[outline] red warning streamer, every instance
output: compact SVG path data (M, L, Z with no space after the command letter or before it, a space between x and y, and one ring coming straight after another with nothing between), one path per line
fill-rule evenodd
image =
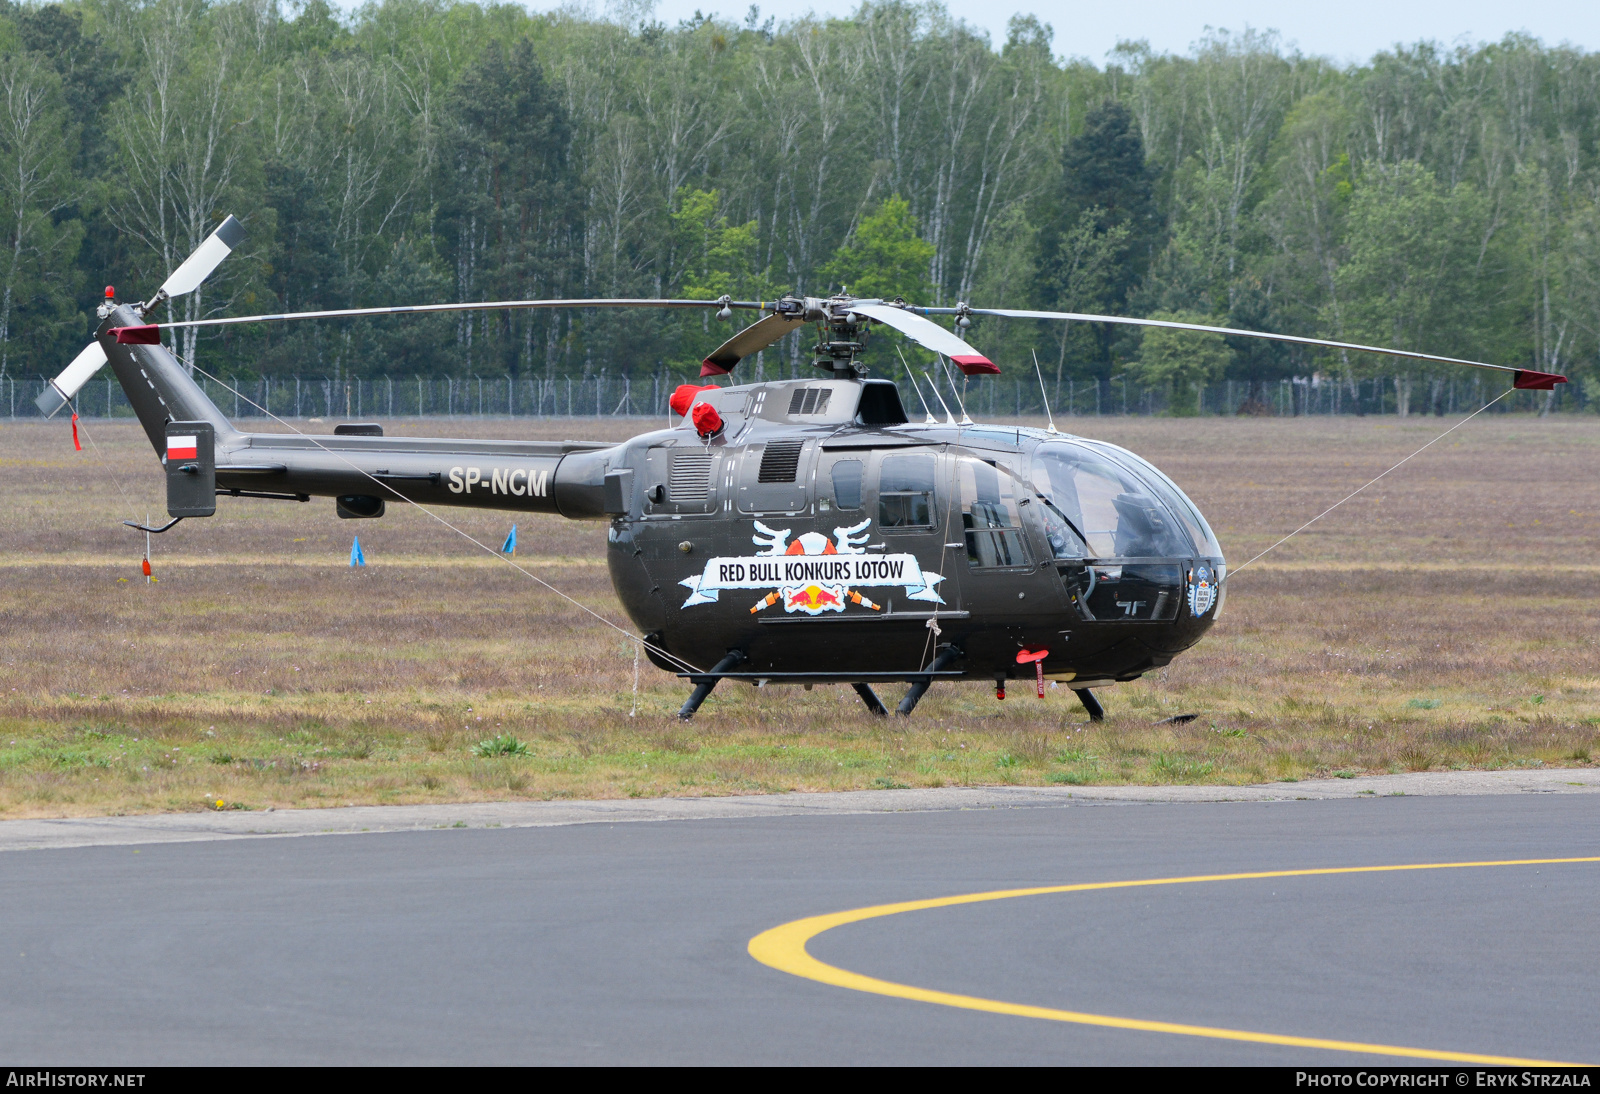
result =
M71 416L72 433L74 445L76 451L82 451L82 446L80 442L77 424L78 420L78 416L75 411Z
M1036 673L1037 696L1041 699L1045 698L1044 677L1042 669L1042 662L1048 655L1047 648L1032 652L1024 649L1017 654L1017 663L1022 664L1031 662L1035 665Z

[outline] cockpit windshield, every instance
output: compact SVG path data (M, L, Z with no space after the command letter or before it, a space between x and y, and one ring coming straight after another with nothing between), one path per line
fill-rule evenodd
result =
M1209 525L1191 500L1168 476L1147 461L1126 449L1105 442L1093 441L1086 444L1131 468L1169 508L1177 517L1201 555L1219 558L1223 555L1221 547Z
M1211 540L1209 530L1170 481L1143 462L1115 446L1103 446L1053 440L1042 445L1033 453L1032 484L1087 541L1090 555L1099 558L1166 558L1191 556Z

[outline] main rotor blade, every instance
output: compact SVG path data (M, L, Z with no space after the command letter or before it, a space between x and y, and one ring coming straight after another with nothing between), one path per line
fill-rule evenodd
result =
M802 315L773 314L766 316L735 334L704 359L700 375L704 377L727 374L743 359L777 342L806 321Z
M243 240L246 233L238 220L231 213L222 223L161 286L161 292L168 298L184 295L196 289Z
M120 343L142 344L151 339L159 339L160 330L190 327L207 327L298 320L335 319L369 316L436 313L475 310L529 310L559 308L663 307L672 308L718 308L725 306L716 300L638 299L595 298L580 299L499 301L348 309L269 314L184 321L114 329ZM761 309L762 302L731 301L726 307L742 309Z
M1268 332L1168 321L1104 315L1032 310L971 308L968 313L974 315L991 315L1000 317L1097 322L1184 330L1297 344L1399 357L1427 362L1475 367L1513 373L1514 387L1522 389L1551 390L1555 384L1568 382L1566 376L1502 365L1404 350ZM918 308L917 312L927 314L960 314L956 308Z
M954 334L909 310L887 304L851 304L849 310L896 329L929 350L947 356L967 375L998 374L1001 370L987 358ZM916 309L916 312L928 312L934 309Z
M97 340L82 350L57 377L51 381L37 399L36 404L45 418L53 417L108 360L107 353Z

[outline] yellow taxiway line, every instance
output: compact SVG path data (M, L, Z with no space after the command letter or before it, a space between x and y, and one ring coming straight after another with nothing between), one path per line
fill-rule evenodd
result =
M770 929L752 938L747 950L754 959L775 969L826 984L886 996L991 1013L1110 1028L1373 1055L1503 1066L1587 1066L1554 1061L1288 1035L1084 1013L939 991L874 978L829 965L811 956L806 947L810 940L835 927L904 913L1029 896L1182 884L1352 874L1600 862L1600 856L1586 857L1348 867L1223 874L1076 884L992 891L873 906L800 919Z

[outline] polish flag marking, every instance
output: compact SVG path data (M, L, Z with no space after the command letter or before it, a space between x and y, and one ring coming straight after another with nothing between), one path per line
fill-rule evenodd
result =
M196 459L198 455L196 435L167 437L167 455L169 459Z

